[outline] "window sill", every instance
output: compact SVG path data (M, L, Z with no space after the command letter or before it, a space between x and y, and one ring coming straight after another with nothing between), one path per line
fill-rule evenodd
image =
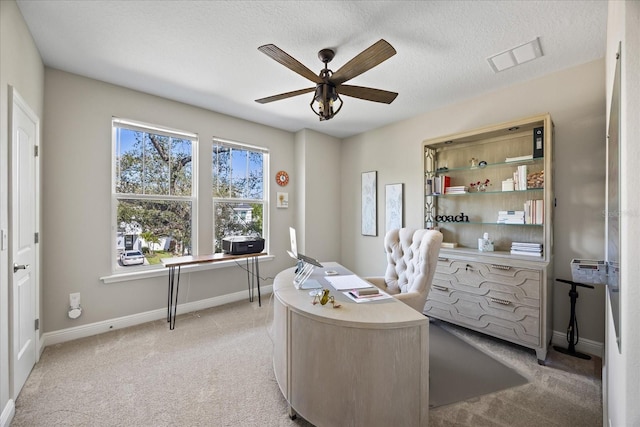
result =
M163 267L156 268L119 273L115 273L107 276L100 277L100 280L106 284L137 280L165 276L163 277L168 277L168 269ZM245 263L243 259L237 260L221 261L213 263L192 265L181 267L180 271L186 273L217 269L240 265L244 267ZM260 263L270 261L274 259L275 255L266 255L258 257Z

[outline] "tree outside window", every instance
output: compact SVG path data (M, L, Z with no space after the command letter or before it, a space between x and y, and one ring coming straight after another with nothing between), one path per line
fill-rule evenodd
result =
M116 255L119 267L124 265L119 261L122 254L131 250L143 252L145 256L144 265L160 264L160 258L191 254L192 250L194 226L192 222L195 197L193 193L194 185L194 145L197 140L195 135L179 134L138 124L114 119L114 197L116 204Z
M264 179L268 153L263 149L236 144L220 143L214 140L212 162L213 190L214 222L214 252L222 252L222 238L229 236L259 236L264 238L264 208L266 201L264 187Z

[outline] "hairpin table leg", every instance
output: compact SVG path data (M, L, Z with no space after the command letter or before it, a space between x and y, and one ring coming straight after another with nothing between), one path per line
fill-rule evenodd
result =
M261 307L261 300L260 285L259 264L258 258L259 257L255 256L251 258L253 258L255 275L256 276L257 286L258 295L259 307Z
M169 269L168 302L168 316L167 320L170 326L170 330L174 330L175 326L177 307L178 296L180 277L180 271L181 267L178 265L177 278L176 277L175 266L171 266Z
M249 297L249 302L253 302L254 296L252 274L251 276L252 271L250 269L249 258L245 258L246 266L247 278Z

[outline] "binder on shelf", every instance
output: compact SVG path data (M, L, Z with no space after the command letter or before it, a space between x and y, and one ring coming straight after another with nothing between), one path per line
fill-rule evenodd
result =
M433 184L434 184L433 193L436 194L445 194L446 190L446 188L450 186L450 180L451 180L450 176L444 175L440 175L442 176L435 176Z
M533 158L539 158L544 156L544 127L538 127L533 129Z
M524 161L533 159L534 156L532 155L522 155L524 156L513 157L509 157L505 158L505 162L513 162Z
M427 178L425 182L425 194L428 195L432 195L433 193L433 179L429 178Z

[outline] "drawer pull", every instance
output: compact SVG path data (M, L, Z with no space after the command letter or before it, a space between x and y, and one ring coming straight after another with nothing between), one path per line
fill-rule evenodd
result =
M449 288L439 285L432 284L432 288L436 289L437 290L446 292L449 291Z
M438 257L438 261L442 261L447 262L449 261L449 259L444 257Z
M472 265L468 264L465 266L465 270L468 271L474 271L474 269Z
M491 297L490 300L493 302L503 305L510 305L512 304L511 301L500 299L495 298Z
M491 264L491 267L496 269L505 270L509 270L512 268L509 266L501 265Z

